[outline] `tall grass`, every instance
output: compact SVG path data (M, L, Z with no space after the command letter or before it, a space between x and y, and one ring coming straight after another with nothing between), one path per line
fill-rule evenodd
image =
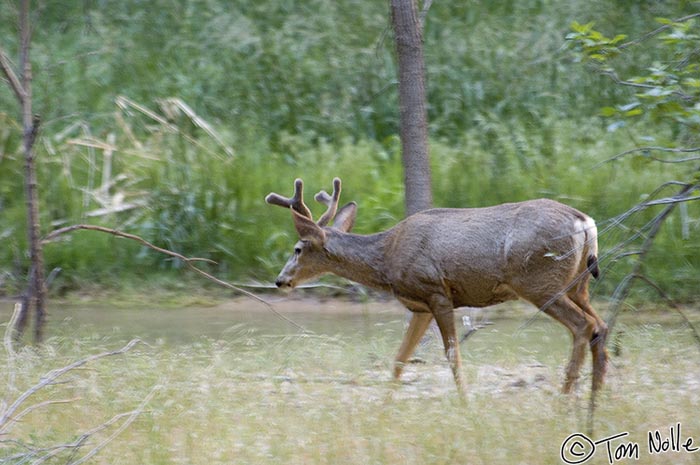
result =
M302 136L286 135L281 141L286 151L263 153L264 147L238 147L232 156L218 151L213 142L202 135L194 144L184 123L177 133L162 127L134 140L126 135L146 129L136 118L125 122L136 127L117 133L108 192L101 192L104 152L66 141L44 154L41 172L44 227L80 222L95 222L133 232L152 242L190 256L209 258L220 264L214 271L226 277L270 280L286 256L295 236L289 217L283 211L264 205L263 198L270 191L288 192L296 176L307 180L307 201L319 212L309 193L328 188L333 175L344 179L344 201L357 200L360 208L356 231L364 234L392 227L403 215L402 174L398 140L393 138L380 143L371 140L311 141ZM600 222L602 252L614 246L651 218L646 213L621 228L607 229L609 219L619 215L657 187L661 181L681 176L683 167L671 165L638 168L634 159L600 164L628 140L622 133L609 133L596 124L553 120L538 132L516 121L504 123L494 118L482 118L475 129L463 135L457 144L434 138L431 143L435 205L452 207L476 206L541 197L556 198L588 212ZM183 266L129 242L91 232L81 232L46 247L47 266L63 268L57 286L72 289L85 278L106 284L130 275L138 281L151 273ZM698 263L697 229L698 205L691 205L682 217L678 212L667 225L650 260L652 276L667 287L680 289L685 297L692 297ZM21 161L8 156L5 160L4 233L8 238L2 249L3 263L20 260L23 248L24 206L16 194L21 188ZM93 211L132 202L135 209L89 218Z
M560 464L560 445L570 433L587 433L587 388L581 387L581 393L565 397L557 393L568 351L568 339L559 325L546 319L526 330L511 335L500 326L479 331L464 347L468 393L466 402L460 402L438 344L426 350L427 364L408 366L404 384L394 385L389 380L389 366L401 327L400 318L392 324L345 336L275 336L244 327L232 328L226 341L202 340L179 346L138 346L125 355L96 362L32 401L74 399L68 403L45 405L23 418L0 448L0 458L22 451L14 440L30 440L33 447L74 441L78 434L115 415L135 409L154 386L160 386L137 420L97 457L98 463L191 464L246 463L328 464L373 463L379 464L514 463ZM599 397L592 438L596 440L624 432L641 445L640 463L695 463L695 455L676 451L651 457L646 451L647 432L658 430L667 437L669 427L681 422L684 435L696 437L700 425L697 413L697 351L686 329L671 325L642 324L636 321L624 325L624 357L614 359L607 387ZM69 338L54 337L39 355L27 349L15 358L14 388L23 390L49 369L107 348L120 347L122 343L96 338L75 338L74 329ZM605 463L605 446L598 448L593 463ZM100 436L111 434L116 425L85 446L87 450ZM14 393L0 390L0 399ZM0 367L5 372L4 357L0 358Z

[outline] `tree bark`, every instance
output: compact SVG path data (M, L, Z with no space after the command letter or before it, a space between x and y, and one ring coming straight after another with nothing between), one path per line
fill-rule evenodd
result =
M428 143L426 99L423 48L422 25L417 12L416 0L391 0L391 11L398 61L399 100L400 112L400 133L404 171L406 206L406 216L410 215L424 209L432 208L432 195Z
M31 305L35 308L34 331L34 340L38 343L42 343L45 318L45 294L43 251L41 241L34 145L38 133L40 120L38 116L32 114L32 72L29 58L31 31L29 19L30 0L21 0L19 25L20 33L19 69L20 77L16 76L2 50L0 50L0 66L17 98L21 108L23 127L23 145L25 185L25 198L27 213L27 229L30 257L30 267L27 288L22 297L22 308L18 317L16 332L18 339L26 329Z
M35 159L34 144L39 130L39 117L32 114L32 72L29 58L31 31L29 20L29 0L23 0L20 12L21 55L20 66L22 74L22 84L25 94L22 103L23 125L23 145L25 161L25 188L28 234L31 261L29 291L29 302L34 304L35 309L34 332L34 340L37 344L42 342L45 319L45 293L43 250L40 238L40 227Z

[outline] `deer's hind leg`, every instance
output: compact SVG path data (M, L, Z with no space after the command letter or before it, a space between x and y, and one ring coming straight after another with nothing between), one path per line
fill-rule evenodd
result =
M551 302L542 299L530 300L547 314L567 327L573 336L573 343L571 359L567 367L565 381L562 390L563 393L570 393L578 379L580 370L585 358L587 346L589 345L596 327L596 320L572 301L568 296L564 295L557 298Z
M609 357L607 352L606 345L608 329L606 324L589 303L588 284L589 279L587 278L580 283L575 289L570 292L569 296L573 302L581 308L584 312L595 320L595 328L590 341L590 347L592 355L593 374L592 389L595 391L602 387L607 370Z

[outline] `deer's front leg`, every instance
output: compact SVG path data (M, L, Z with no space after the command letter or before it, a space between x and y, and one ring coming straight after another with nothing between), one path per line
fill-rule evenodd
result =
M454 319L454 311L451 300L441 295L432 297L430 307L436 320L442 336L446 356L452 370L459 394L464 395L464 384L461 373L461 358Z
M413 312L413 313L400 348L395 360L394 371L394 378L398 380L403 370L405 364L414 351L416 346L425 333L433 317L431 313L421 312L423 313Z

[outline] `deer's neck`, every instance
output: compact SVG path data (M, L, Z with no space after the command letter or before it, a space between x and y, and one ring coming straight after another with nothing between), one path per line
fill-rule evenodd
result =
M358 235L333 231L329 237L325 247L328 254L329 263L331 272L352 281L380 290L391 290L384 271L385 251L387 237L385 232L371 235Z

